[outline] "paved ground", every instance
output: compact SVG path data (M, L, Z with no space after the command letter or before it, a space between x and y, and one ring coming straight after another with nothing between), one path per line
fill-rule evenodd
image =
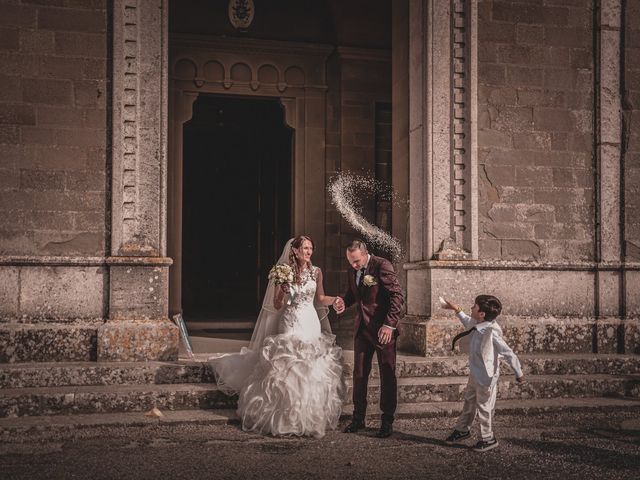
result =
M96 427L65 431L48 431L0 439L0 479L50 479L65 478L118 479L122 478L185 479L193 480L202 478L257 479L414 479L510 478L519 479L640 479L640 419L636 410L605 413L564 413L541 415L501 415L496 418L495 430L501 446L493 451L477 454L465 446L448 446L442 440L449 431L452 418L409 420L397 420L394 437L384 440L375 439L373 429L354 436L331 431L324 439L270 438L242 432L238 425L149 425L137 427Z

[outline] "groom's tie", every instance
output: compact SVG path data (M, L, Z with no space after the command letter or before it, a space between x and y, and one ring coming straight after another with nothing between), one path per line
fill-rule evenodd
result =
M359 270L359 274L357 284L358 288L359 287L362 285L363 279L365 275L365 268L363 268Z
M476 327L472 327L472 328L461 333L455 336L452 343L452 349L451 347L452 352L455 348L455 345L457 341L466 336L477 330Z

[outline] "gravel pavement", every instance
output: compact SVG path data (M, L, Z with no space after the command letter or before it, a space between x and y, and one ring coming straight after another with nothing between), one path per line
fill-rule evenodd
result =
M580 413L570 412L541 415L500 415L496 417L494 430L500 443L499 447L489 452L477 453L468 448L475 440L470 440L461 445L450 446L443 442L453 422L453 418L396 420L396 433L389 439L375 439L375 423L362 433L346 435L335 430L322 439L266 437L242 432L238 425L149 425L137 427L105 427L58 431L43 431L2 439L0 445L0 479L219 479L441 479L473 478L478 479L508 478L519 479L640 479L640 421L637 411L619 411L608 413Z

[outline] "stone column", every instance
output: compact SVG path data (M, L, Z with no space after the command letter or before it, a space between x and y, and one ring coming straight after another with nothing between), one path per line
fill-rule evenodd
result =
M409 50L408 78L409 100L409 183L408 262L404 267L407 273L407 316L404 321L404 333L400 338L400 348L423 355L427 352L427 333L430 326L428 321L436 304L440 288L438 281L444 269L456 269L456 262L468 262L478 259L477 170L477 4L476 0L408 0Z
M168 46L168 0L115 0L113 15L113 71L112 202L111 255L107 260L110 269L109 292L109 320L98 330L98 360L123 361L164 360L176 359L178 351L178 329L168 318L168 269L172 261L166 257L167 60Z
M409 34L408 30L409 20L409 9L408 0L392 2L392 132L392 183L398 198L404 200L399 202L393 202L392 211L392 232L394 237L399 239L403 245L408 245L408 205L409 191L409 81ZM397 272L403 286L406 286L406 272L401 269ZM405 251L405 257L401 263L408 261Z
M596 120L597 210L597 249L596 254L597 266L595 278L596 314L598 318L615 317L621 319L617 338L625 338L624 343L617 344L617 350L637 353L638 321L625 320L628 304L632 304L637 296L638 282L637 269L629 268L623 257L623 228L622 203L623 178L622 137L621 70L623 54L622 41L624 33L622 23L622 0L602 0L597 21L596 105ZM598 330L598 352L607 351L602 348L605 332Z

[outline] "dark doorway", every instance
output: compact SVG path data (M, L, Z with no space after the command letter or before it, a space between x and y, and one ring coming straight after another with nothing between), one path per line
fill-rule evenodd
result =
M184 127L183 172L183 195L182 308L186 320L227 320L254 319L260 307L268 273L291 232L292 130L284 124L284 111L278 99L253 99L207 95L200 95L193 106L193 117Z

